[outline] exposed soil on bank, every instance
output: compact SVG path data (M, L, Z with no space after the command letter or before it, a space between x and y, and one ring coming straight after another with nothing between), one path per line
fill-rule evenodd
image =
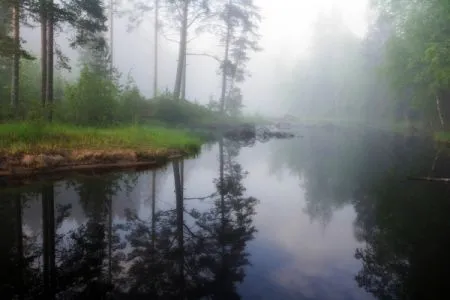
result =
M40 154L17 153L13 154L0 153L0 179L4 180L26 178L26 177L50 174L91 171L93 172L119 169L159 167L165 164L170 160L193 154L183 150L141 151L123 149L121 150L87 150L55 151L50 153Z

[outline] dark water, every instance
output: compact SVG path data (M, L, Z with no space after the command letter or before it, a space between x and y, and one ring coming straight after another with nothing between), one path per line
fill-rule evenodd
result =
M397 136L374 131L356 130L311 130L302 131L304 137L289 140L244 144L228 140L205 147L198 158L174 163L163 169L136 173L120 173L97 176L80 175L63 181L36 183L20 188L0 190L0 294L3 299L358 299L437 299L446 294L450 269L450 190L446 184L406 180L407 176L450 176L450 158L425 138Z

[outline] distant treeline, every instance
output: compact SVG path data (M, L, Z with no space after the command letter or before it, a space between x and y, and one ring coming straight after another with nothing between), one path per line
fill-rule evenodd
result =
M408 0L373 0L370 7L374 17L370 20L367 33L363 38L356 36L344 23L342 16L336 10L318 17L313 35L310 55L299 62L295 69L293 79L288 85L288 105L301 116L318 118L359 120L373 123L400 122L408 121L434 129L447 128L450 120L450 100L448 96L450 91L449 27L450 5L449 1L433 0L412 1Z

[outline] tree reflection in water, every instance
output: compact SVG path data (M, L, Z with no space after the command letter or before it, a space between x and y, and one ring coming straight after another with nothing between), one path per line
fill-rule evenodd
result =
M365 245L355 250L355 256L363 265L354 278L359 286L379 299L442 299L447 293L447 279L450 275L450 259L446 252L450 241L450 186L446 184L412 181L407 180L407 176L424 176L449 177L450 155L436 148L434 143L425 137L411 137L370 130L345 130L339 129L332 133L318 132L301 140L294 140L281 144L273 144L276 148L272 169L276 171L283 166L287 167L301 178L305 192L305 211L312 220L324 221L327 225L335 211L346 205L352 205L356 213L354 224L355 238Z
M447 251L450 240L450 220L448 216L450 209L450 189L449 185L423 182L408 182L397 177L388 176L374 191L371 204L360 200L355 207L358 213L357 225L360 239L366 243L365 247L356 250L355 257L362 261L362 268L356 277L358 284L379 299L442 299L443 295L447 294L450 262Z
M65 198L69 188L75 196L75 202L65 201L60 197L61 183L31 187L29 191L17 189L1 192L0 214L2 225L2 270L0 274L0 291L6 299L240 299L235 286L245 278L244 267L249 264L246 244L254 237L255 229L252 220L257 202L256 198L244 196L245 190L242 181L246 174L236 160L241 144L222 139L219 145L219 165L218 176L214 180L215 192L206 198L190 199L189 205L196 201L203 201L208 206L205 210L187 209L184 194L184 161L176 161L172 164L175 192L173 200L175 208L171 210L156 210L156 187L157 170L150 173L151 187L151 213L149 219L142 219L134 209L127 210L125 222L113 224L112 200L124 189L132 190L137 181L122 174L102 177L82 177L66 182L67 186L62 188ZM30 228L23 219L23 209L33 209L33 215L40 211L41 228ZM74 218L74 207L82 209L83 218Z
M132 249L127 258L131 264L127 275L129 279L128 294L137 297L151 296L161 298L198 299L204 297L211 299L239 299L236 289L236 283L244 279L244 266L248 264L247 254L245 250L247 242L252 239L255 231L252 220L257 199L244 196L245 189L242 182L245 175L240 164L235 161L240 145L228 140L222 140L219 144L219 176L215 181L216 191L210 198L212 204L210 208L203 212L193 209L189 211L185 208L183 169L183 162L177 161L173 162L176 209L169 211L157 211L153 220L143 220L130 211L126 227L127 240ZM152 231L157 231L156 239L152 239Z

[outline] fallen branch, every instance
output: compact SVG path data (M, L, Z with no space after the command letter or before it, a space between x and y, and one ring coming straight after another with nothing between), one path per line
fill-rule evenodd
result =
M410 176L406 178L409 180L427 181L434 182L439 182L450 183L450 178L436 177L410 177Z

